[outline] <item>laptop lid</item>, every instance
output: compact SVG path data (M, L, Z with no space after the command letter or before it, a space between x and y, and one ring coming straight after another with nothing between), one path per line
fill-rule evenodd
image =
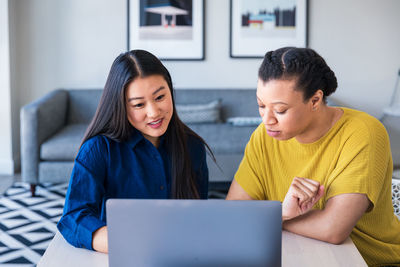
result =
M281 266L281 244L282 236L281 203L277 201L236 201L214 200L149 200L127 199L109 199L106 204L107 212L109 267L140 266L166 266L170 267L185 266L242 266Z

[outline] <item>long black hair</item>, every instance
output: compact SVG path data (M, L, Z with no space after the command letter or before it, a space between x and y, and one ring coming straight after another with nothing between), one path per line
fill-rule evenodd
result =
M306 101L312 97L318 89L322 90L324 95L323 99L326 103L326 97L335 92L338 85L336 77L334 73L330 68L322 57L315 51L309 48L284 47L276 50L267 52L259 69L258 78L265 82L271 80L288 79L286 80L296 79L296 90L303 91L303 100Z
M176 112L174 97L174 92L171 77L168 71L158 58L149 52L142 50L133 50L121 54L114 60L105 85L104 90L95 114L87 130L83 139L82 144L93 136L99 135L103 135L118 142L127 141L135 130L128 120L127 116L125 92L131 82L133 82L137 77L144 78L153 75L160 75L164 78L168 85L171 93L174 112L167 129L164 135L168 153L171 155L172 195L173 198L184 199L200 198L195 173L193 170L187 145L189 136L195 137L203 143L208 150L212 158L215 159L211 150L204 140L183 123L179 118Z

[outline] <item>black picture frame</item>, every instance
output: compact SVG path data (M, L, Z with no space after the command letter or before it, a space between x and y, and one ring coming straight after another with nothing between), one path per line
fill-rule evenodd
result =
M255 58L253 59L263 58L267 51L274 50L280 47L288 46L307 47L308 43L308 0L265 0L256 2L243 0L230 0L230 36L229 51L231 58ZM249 28L259 26L259 30ZM294 2L295 13L291 8ZM248 13L243 13L245 9Z
M127 50L139 49L143 49L152 53L162 60L169 61L200 61L205 60L205 0L188 0L188 5L184 7L176 7L172 5L165 4L165 1L159 1L164 3L161 7L153 4L158 0L127 0ZM162 15L158 12L176 12L176 15ZM146 23L158 23L159 19L162 25L143 25L143 20ZM179 18L182 23L188 22L191 25L179 25ZM151 13L152 18L149 15L144 19L145 13ZM156 18L158 14L160 18ZM180 14L185 12L187 14Z

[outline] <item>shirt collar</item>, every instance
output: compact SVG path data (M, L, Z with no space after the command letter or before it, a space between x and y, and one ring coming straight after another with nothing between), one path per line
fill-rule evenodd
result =
M140 141L144 141L144 139L145 139L142 133L136 129L134 129L132 134L130 138L129 138L127 142L129 146L131 146L133 149ZM160 143L159 147L165 145L165 134L160 137Z
M138 130L134 129L133 128L133 132L132 134L128 140L127 142L129 146L131 146L133 148L141 141L145 138L144 137Z

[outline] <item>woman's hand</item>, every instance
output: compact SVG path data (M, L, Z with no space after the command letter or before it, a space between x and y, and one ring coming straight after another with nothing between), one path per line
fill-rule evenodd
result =
M324 186L318 182L310 179L296 177L295 176L282 204L282 220L284 221L292 219L296 217L304 214L311 210L312 208L324 194Z

